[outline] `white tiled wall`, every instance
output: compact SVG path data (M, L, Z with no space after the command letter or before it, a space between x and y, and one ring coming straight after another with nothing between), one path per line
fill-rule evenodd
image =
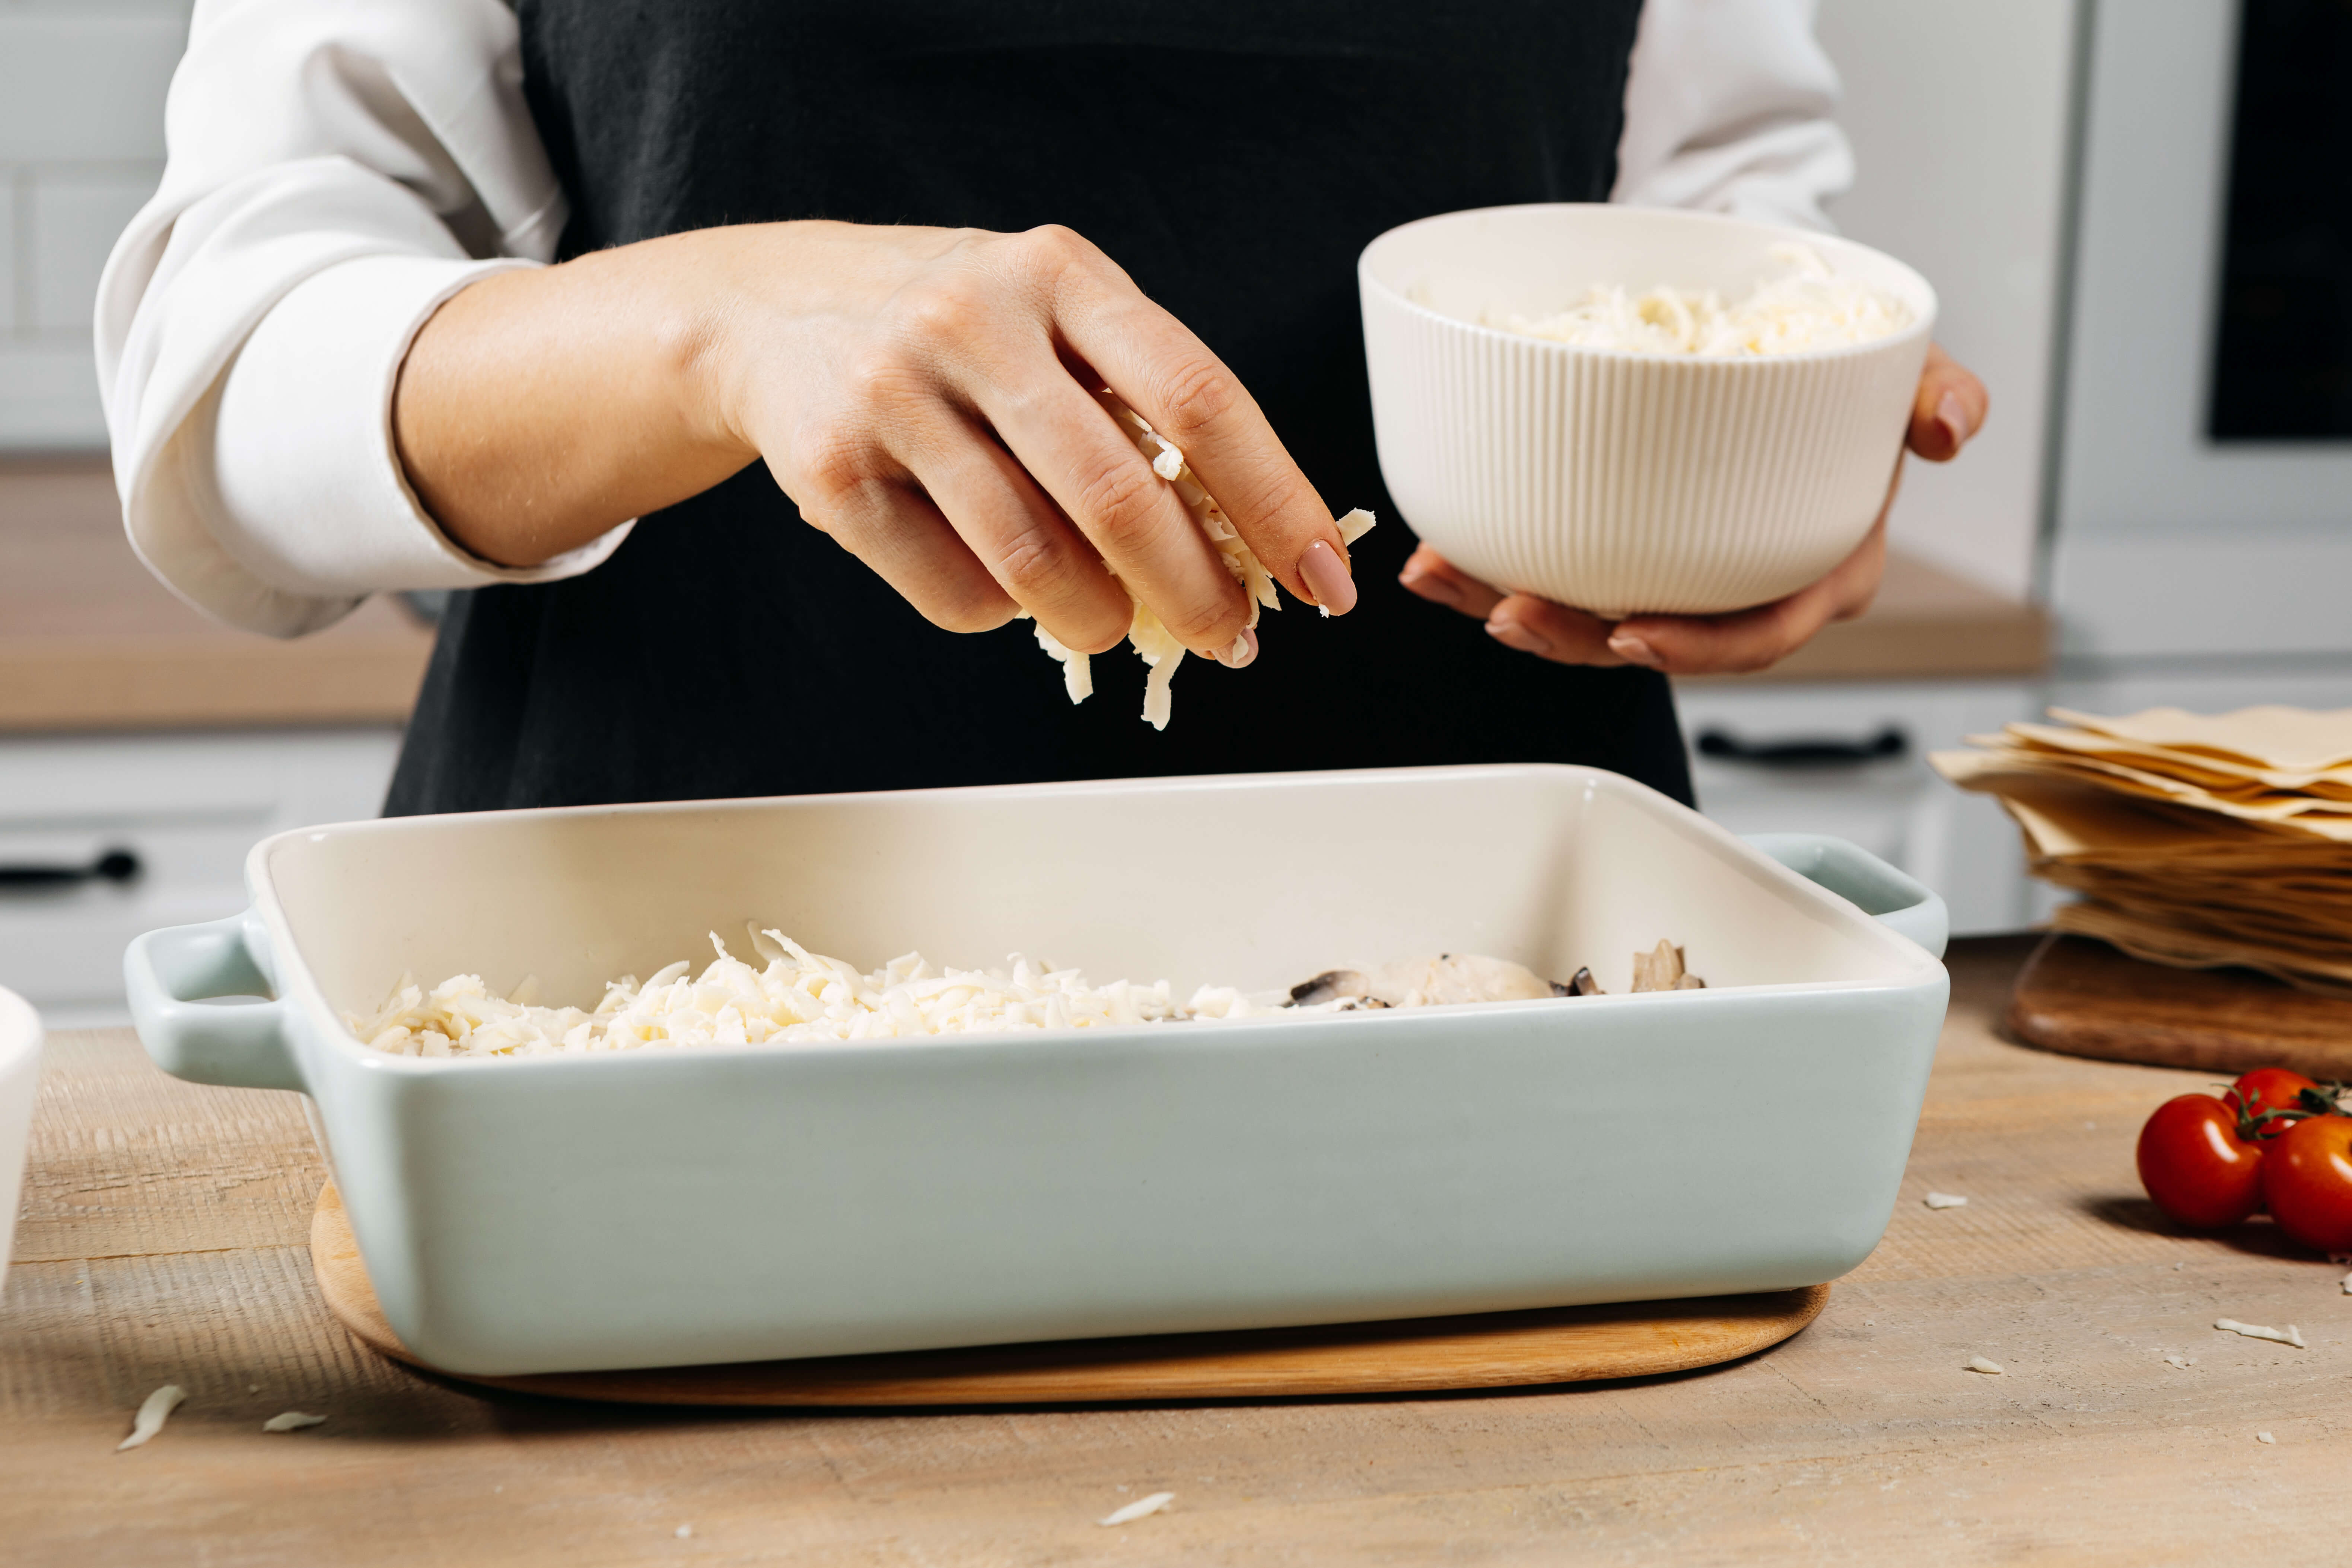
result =
M158 182L163 159L163 102L171 73L184 47L191 0L0 0L0 450L99 447L106 441L90 348L90 312L99 274L113 240Z

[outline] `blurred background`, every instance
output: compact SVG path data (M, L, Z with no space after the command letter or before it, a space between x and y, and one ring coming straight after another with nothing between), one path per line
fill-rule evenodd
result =
M1937 782L1923 754L2056 703L2108 713L2168 702L2211 711L2262 702L2352 707L2352 6L2340 0L1822 0L1818 32L1843 75L1860 178L1832 214L1843 231L1917 265L1942 293L1941 339L1992 388L1991 423L1958 465L1911 465L1893 520L1897 556L1878 605L1770 673L1681 685L1702 807L1737 831L1820 830L1852 838L1939 888L1962 934L2025 929L2042 912L2012 829L1992 804ZM0 0L0 984L30 996L56 1026L121 1019L119 952L137 931L243 908L241 856L255 838L285 826L374 815L431 638L411 605L383 599L322 636L283 646L214 626L151 582L120 529L90 351L90 305L107 250L161 175L163 95L186 33L187 0Z

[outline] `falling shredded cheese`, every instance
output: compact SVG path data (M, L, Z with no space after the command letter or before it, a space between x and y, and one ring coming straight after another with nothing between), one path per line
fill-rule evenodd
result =
M1940 1210L1966 1206L1969 1202L1968 1197L1931 1190L1925 1195L1924 1202L1926 1206L1932 1210Z
M2006 1371L2001 1365L1979 1355L1971 1357L1964 1365L1964 1370L1989 1375L2002 1375Z
M1172 485L1181 502L1218 552L1221 563L1243 588L1248 600L1246 628L1255 629L1262 609L1280 609L1275 581L1185 461L1182 452L1156 431L1107 387L1096 395L1116 422L1149 460L1155 474ZM1128 639L1149 668L1142 717L1157 730L1164 730L1172 712L1171 678L1187 651L1149 606L1136 599ZM1093 690L1089 655L1066 647L1041 624L1034 628L1038 644L1063 665L1066 691L1073 704L1084 702ZM1344 544L1351 545L1376 524L1372 513L1358 508L1335 521Z
M1175 1493L1163 1491L1154 1493L1123 1506L1097 1521L1100 1526L1118 1526L1165 1510L1173 1500Z
M1515 314L1486 324L1577 346L1636 353L1726 358L1781 354L1856 344L1893 334L1911 324L1912 313L1900 300L1834 272L1818 253L1806 246L1789 244L1773 247L1770 256L1791 270L1760 282L1745 299L1727 307L1714 291L1695 292L1662 286L1631 296L1622 286L1594 286L1582 302L1552 316L1534 320Z
M185 1390L178 1384L166 1384L157 1389L146 1397L135 1415L133 1427L130 1435L118 1445L116 1451L120 1452L143 1446L162 1430L168 1416L186 1397Z
M285 1433L322 1425L328 1416L289 1410L270 1417L263 1424L262 1430L266 1433Z
M2273 1327L2245 1323L2224 1317L2214 1323L2214 1329L2246 1337L2286 1344L2299 1349L2307 1348L2298 1328L2291 1323L2284 1331Z

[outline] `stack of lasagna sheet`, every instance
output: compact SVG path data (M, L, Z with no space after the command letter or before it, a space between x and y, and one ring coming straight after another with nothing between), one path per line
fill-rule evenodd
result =
M2262 707L2215 716L2160 708L2120 719L2051 710L2052 723L2012 723L2000 735L1969 738L1978 750L1936 753L1934 764L1960 787L1995 795L2022 830L2035 875L2083 896L2057 911L2056 928L2102 939L2136 957L2180 967L2250 966L2313 991L2352 996L2352 711Z

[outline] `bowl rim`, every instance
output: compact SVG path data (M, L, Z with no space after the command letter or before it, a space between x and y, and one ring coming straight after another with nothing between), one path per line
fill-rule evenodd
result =
M1696 368L1810 363L1850 358L1905 347L1932 333L1940 311L1940 297L1927 278L1900 258L1844 236L1690 209L1639 206L1612 202L1554 202L1507 204L1429 215L1384 230L1360 251L1357 267L1360 295L1368 300L1374 296L1413 315L1475 334L1596 359ZM1573 343L1461 319L1413 300L1371 271L1372 253L1393 237L1422 226L1497 213L1536 210L1614 211L1698 226L1736 227L1790 243L1852 247L1907 273L1926 297L1926 306L1907 326L1895 332L1853 343L1780 353L1728 356L1659 353Z
M0 1073L5 1073L24 1059L37 1057L42 1049L46 1031L39 1013L29 1001L15 992L0 986Z

